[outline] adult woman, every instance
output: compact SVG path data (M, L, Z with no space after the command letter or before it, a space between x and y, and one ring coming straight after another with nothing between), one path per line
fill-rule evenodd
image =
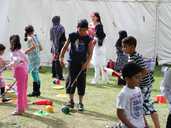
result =
M94 12L91 16L91 20L92 20L91 26L89 32L92 38L93 36L95 44L94 47L92 61L94 66L95 72L94 77L92 81L92 84L96 84L100 79L101 76L103 81L104 79L105 81L106 76L105 78L103 67L104 67L106 63L105 63L106 61L104 45L103 45L105 37L106 37L106 33L105 35L103 28L103 25L101 21L101 18L98 12Z

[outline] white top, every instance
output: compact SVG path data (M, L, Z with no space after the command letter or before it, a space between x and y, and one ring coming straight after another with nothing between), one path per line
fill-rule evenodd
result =
M95 38L94 38L96 41L96 43L93 50L92 61L92 62L94 66L99 66L97 65L101 66L105 66L107 64L106 60L107 62L106 57L106 53L105 44L104 46L106 39L105 41L105 38L102 46L98 46L97 40L99 39Z
M119 94L117 98L117 103L116 105L117 109L123 109L127 118L135 127L140 128L144 128L145 126L143 115L143 100L140 88L136 87L133 89L129 88L128 86L124 86ZM123 123L122 126L123 128L127 128Z

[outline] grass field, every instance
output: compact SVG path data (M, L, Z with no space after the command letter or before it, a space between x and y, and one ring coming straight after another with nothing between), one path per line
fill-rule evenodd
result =
M28 111L24 115L20 116L12 116L11 114L15 109L15 103L6 103L4 104L0 103L0 128L105 128L105 125L109 125L117 121L117 118L115 112L115 99L121 88L121 87L116 85L116 80L112 78L108 84L98 85L95 86L90 84L90 82L93 76L93 70L89 70L87 76L87 82L86 95L84 101L85 107L85 111L81 113L76 111L71 113L70 115L66 115L61 112L61 108L63 104L67 101L66 97L61 98L56 96L57 94L64 93L64 90L56 90L52 88L53 86L50 69L44 67L41 74L42 84L42 93L41 97L37 98L29 98L29 103L30 103L38 99L49 99L53 101L54 105L55 113L50 114L44 117L35 116L33 113L37 110L44 109L44 106L30 105ZM168 110L167 105L155 104L156 109L157 108L159 115L161 126L161 128L165 128L166 120L168 114ZM159 88L162 77L160 71L160 67L157 67L154 74L155 78L155 82L154 82L153 87L152 98L156 95L160 94ZM11 76L10 72L6 71L4 74L7 78ZM31 91L32 85L31 78L29 81L29 92ZM152 127L151 118L147 116L150 127ZM63 81L62 84L66 84ZM76 96L76 101L78 101L77 98Z

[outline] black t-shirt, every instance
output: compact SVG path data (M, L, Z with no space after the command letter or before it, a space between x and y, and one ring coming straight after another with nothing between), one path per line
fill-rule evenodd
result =
M91 38L91 37L87 35L85 36L80 36L78 32L74 32L69 34L69 39L67 40L69 40L71 44L71 48L69 54L69 60L67 61L72 62L78 64L83 64L86 60L87 59L88 45L92 39Z

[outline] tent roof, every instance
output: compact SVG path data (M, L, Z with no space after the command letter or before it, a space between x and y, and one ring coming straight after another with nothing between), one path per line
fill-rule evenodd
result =
M113 2L160 2L161 3L162 2L167 3L171 3L171 1L169 0L104 0L104 1L108 2L106 1ZM91 0L93 1L103 1L101 0ZM90 1L90 0L89 0L89 1Z

